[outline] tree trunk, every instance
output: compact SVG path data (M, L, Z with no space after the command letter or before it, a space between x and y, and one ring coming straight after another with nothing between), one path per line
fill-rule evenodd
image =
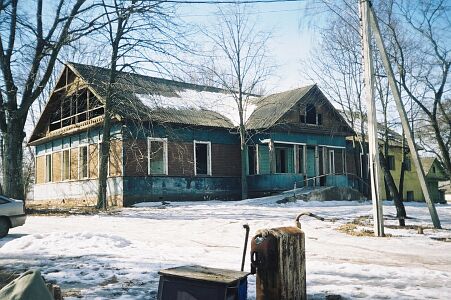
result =
M241 199L247 199L248 194L247 191L248 188L247 183L247 170L246 166L247 160L247 156L245 136L246 133L244 125L240 125L240 135L241 155Z
M25 135L23 128L24 120L19 120L11 118L7 124L6 132L3 132L3 147L4 145L3 154L3 187L5 195L12 198L19 199L25 199L23 183L23 172L22 168L23 154L23 150L22 146Z
M449 149L448 150L441 135L440 129L436 121L437 120L435 120L431 118L431 124L434 130L434 132L440 151L442 155L442 160L445 171L448 178L451 178L451 161Z
M395 182L392 176L392 175L388 169L387 163L384 155L381 151L380 154L380 161L382 169L384 173L384 179L385 177L386 184L393 198L397 213L397 217L399 221L399 225L404 228L405 224L406 213L404 205L400 198Z

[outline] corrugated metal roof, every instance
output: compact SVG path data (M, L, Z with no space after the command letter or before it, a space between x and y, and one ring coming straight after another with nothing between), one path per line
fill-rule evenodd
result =
M148 95L166 97L179 97L179 92L187 90L205 91L215 93L227 93L223 89L198 85L142 75L134 73L118 72L116 81L113 87L111 98L112 102L112 111L116 114L124 118L146 120L159 122L174 123L203 126L231 128L234 127L233 123L226 117L216 112L207 109L160 107L147 107L136 95ZM73 63L67 63L68 66L88 84L92 87L101 98L106 99L109 77L109 69L88 65ZM180 98L180 102L183 103L183 98Z

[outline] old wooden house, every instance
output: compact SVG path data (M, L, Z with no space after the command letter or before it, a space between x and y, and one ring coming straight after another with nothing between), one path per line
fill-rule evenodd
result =
M111 203L117 205L128 205L143 201L219 199L239 199L241 164L239 138L234 120L234 103L229 107L231 96L222 89L122 72L112 88L113 125L110 158L108 169L108 198ZM255 109L247 121L249 136L247 148L247 166L249 195L258 195L276 192L306 185L328 185L347 186L345 137L354 133L316 85L254 99L252 105ZM96 202L99 167L99 147L102 142L102 128L109 70L97 67L72 63L67 63L28 142L36 148L36 169L34 191L34 200L92 204Z
M279 93L256 99L255 103L256 107L247 122L247 128L250 132L250 141L248 147L248 187L250 195L256 195L285 190L305 186L348 186L348 179L346 173L346 150L346 137L354 133L346 122L316 85L312 85L301 88Z
M108 176L108 198L113 205L128 205L142 201L210 199L237 199L240 191L240 151L238 135L230 133L234 126L230 120L219 113L204 109L195 109L184 106L189 97L193 98L214 95L219 102L226 94L219 89L127 73L120 73L113 89L113 104L114 120ZM34 200L50 200L91 204L96 201L99 165L99 145L102 141L102 129L105 98L109 73L107 69L72 63L68 63L62 73L29 141L36 149L36 169L34 191Z

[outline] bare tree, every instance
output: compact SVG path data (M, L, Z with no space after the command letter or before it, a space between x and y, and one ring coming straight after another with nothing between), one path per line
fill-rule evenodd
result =
M239 116L239 121L238 130L240 137L241 159L241 196L243 199L247 198L247 188L246 167L247 155L246 146L248 135L245 124L247 109L250 104L250 100L259 90L264 82L271 75L272 67L268 62L269 58L267 44L271 34L255 30L255 24L250 19L246 11L246 6L238 3L223 9L218 9L218 23L212 30L204 31L208 39L214 47L211 50L210 63L205 64L202 69L206 72L213 75L216 85L228 91L233 97Z
M117 77L123 69L135 70L138 65L148 63L157 68L166 68L161 61L163 56L177 59L174 49L180 51L186 49L186 45L183 41L183 35L179 25L174 20L174 11L172 6L165 5L164 1L137 1L115 0L109 1L103 0L102 5L107 26L104 34L110 46L109 73L104 108L105 112L102 133L102 141L100 149L100 160L99 183L97 207L107 209L107 188L108 164L110 159L111 129L113 117L118 110L122 109L120 99L116 93L120 93L121 85L117 81ZM139 113L137 115L139 122Z
M94 19L87 17L87 13L96 6L95 2L85 5L86 0L60 1L51 4L45 3L41 0L36 1L35 15L31 14L31 10L17 0L6 1L2 0L0 4L0 70L1 74L0 85L0 128L3 138L3 185L4 193L14 198L23 198L23 172L22 168L23 156L23 149L22 144L25 137L24 129L30 107L42 93L48 82L54 69L59 54L62 48L97 29ZM55 11L50 17L46 12Z
M421 109L423 118L423 125L427 124L434 139L425 139L425 148L437 155L447 175L451 178L451 158L450 154L451 138L451 115L449 109L449 94L451 86L449 81L451 62L451 46L449 42L451 37L449 29L451 25L450 17L451 7L446 0L415 3L407 1L396 2L390 1L388 18L380 20L391 37L391 54L399 75L399 81L403 89L411 100ZM399 14L403 18L396 18ZM433 147L429 147L432 143Z

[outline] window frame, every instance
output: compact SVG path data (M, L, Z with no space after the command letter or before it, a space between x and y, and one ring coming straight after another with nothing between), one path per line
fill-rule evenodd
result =
M148 166L147 171L147 175L158 176L164 175L168 175L168 139L166 138L152 137L148 137L147 140L147 164ZM151 149L151 143L152 141L157 142L162 142L163 144L163 161L164 173L160 174L151 174L151 157L150 153Z
M78 145L78 180L90 179L89 178L89 144L82 144ZM86 172L87 176L86 177L82 177L81 168L81 154L82 156L81 148L86 148Z
M61 181L67 181L71 180L71 148L63 148L61 151ZM64 152L67 151L68 151L69 154L68 159L69 164L68 167L68 178L65 178L64 174L65 176L64 170L65 172L64 166L65 168L64 159Z
M211 141L207 141L193 140L193 144L194 164L194 175L197 176L212 176L212 164L211 145ZM197 161L196 148L196 144L206 144L207 146L207 174L197 174Z
M47 183L52 182L53 178L53 152L51 152L45 154L45 183ZM47 165L49 164L50 166Z
M329 174L334 174L336 173L335 164L335 150L333 149L329 149L328 152L329 171Z

